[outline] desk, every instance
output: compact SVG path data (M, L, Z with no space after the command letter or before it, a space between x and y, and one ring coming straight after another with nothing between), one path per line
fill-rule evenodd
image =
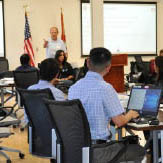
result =
M149 143L150 140L153 140L153 163L159 163L159 162L163 163L163 122L160 122L159 125L155 125L143 124L139 125L141 124L132 123L128 123L126 127L130 129L139 131L143 131L147 130L150 131L150 137L145 146L145 149ZM158 139L161 138L161 157L159 160L158 151Z
M13 97L15 96L14 88L15 86L13 78L4 78L0 80L0 86L1 100L1 106L3 107L5 103ZM4 89L7 88L8 87L12 88L12 91L10 96L5 100L4 101L4 96L5 92ZM15 104L13 107L14 107L17 105Z

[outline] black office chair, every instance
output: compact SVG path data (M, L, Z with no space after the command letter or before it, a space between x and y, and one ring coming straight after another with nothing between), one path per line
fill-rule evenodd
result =
M12 71L9 71L9 64L7 59L3 57L0 57L0 79L6 78L10 78L14 76L13 75ZM12 95L10 96L11 98L15 96L15 92L12 86L12 90L8 90L7 88L4 88L6 93L8 93ZM7 99L6 102L8 101ZM8 99L10 99L9 97Z
M74 68L74 83L79 80L85 76L88 70L83 66L83 67L78 68Z
M61 101L53 101L45 100L45 102L48 107L48 108L53 125L54 128L56 128L57 142L57 163L117 163L122 162L118 160L120 156L120 153L124 154L125 150L122 151L123 148L114 150L114 151L118 152L113 154L112 151L110 144L112 143L97 144L93 145L91 143L91 137L89 125L86 114L83 107L82 106L81 102L79 100ZM137 158L134 158L133 154L129 156L128 157L129 153L124 159L127 159L131 161L131 160L136 159L139 161L143 159L144 155L143 156L137 155ZM115 147L114 144L112 147L116 148Z
M38 83L39 79L39 74L38 70L31 70L27 71L13 71L14 79L16 87L17 88L27 89L28 87L34 84Z
M127 77L128 82L133 83L151 84L153 84L155 80L155 76L152 75L152 73L150 73L150 62L144 61L140 62L142 63L135 61L137 62L130 62L130 72L128 76Z
M17 119L12 117L11 116L13 109L13 107L4 107L2 109L1 107L0 114L0 138L6 138L13 134L13 133L10 132L9 128L6 128L13 125L18 125L20 122L21 121ZM10 158L4 151L13 152L19 153L19 157L22 159L23 159L25 155L19 150L15 149L2 146L0 146L0 155L1 155L6 158L7 162L7 163L11 163L11 159ZM5 108L5 109L7 108L9 109L10 108L10 110L2 110Z
M37 69L36 70L22 71L13 71L13 74L15 83L16 91L17 89L18 88L26 89L30 86L34 84L38 83L39 79L39 73ZM17 99L19 107L16 111L15 109L15 116L17 112L17 111L22 108L23 104L21 99L18 93L17 95Z
M74 68L75 79L74 77L75 80L73 81L75 82L81 79L82 77L83 79L88 71L87 63L87 59L85 59L84 64L82 67L78 68Z
M9 70L9 66L8 61L6 58L2 57L0 57L0 72L4 72Z
M0 110L0 121L1 121L13 113L14 107L10 106L4 106L2 107L1 105Z
M138 78L138 82L140 83L147 84L153 84L153 83L155 79L155 75L154 77L150 70L150 62L148 61L143 61L141 56L137 55L136 57L135 55L135 61L136 59L135 65L138 72L141 72L141 74Z
M13 77L13 75L12 71L9 71L9 64L7 59L3 57L0 57L0 79L6 77Z
M31 90L19 89L18 87L18 92L19 92L25 106L25 110L29 121L29 149L31 154L38 156L45 157L51 159L51 162L55 162L56 154L56 149L55 151L56 145L55 132L52 126L50 119L49 113L46 106L43 101L42 98L52 99L54 100L53 94L51 93L50 89Z

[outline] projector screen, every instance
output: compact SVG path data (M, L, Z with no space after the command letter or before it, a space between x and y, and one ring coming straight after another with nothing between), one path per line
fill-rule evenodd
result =
M5 56L4 43L4 29L3 14L3 2L0 0L0 57L4 57Z
M157 28L156 30L157 24L157 8L156 3L152 2L153 3L145 3L137 2L139 3L127 2L108 2L104 4L104 18L104 47L108 48L113 54L144 55L156 55L157 51ZM91 23L90 8L90 3L82 3L82 55L88 55L91 48L91 26L90 21Z

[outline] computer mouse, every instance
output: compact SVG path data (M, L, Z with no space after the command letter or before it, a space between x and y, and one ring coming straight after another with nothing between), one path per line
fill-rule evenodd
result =
M150 120L149 125L159 125L159 120L157 119L151 121Z

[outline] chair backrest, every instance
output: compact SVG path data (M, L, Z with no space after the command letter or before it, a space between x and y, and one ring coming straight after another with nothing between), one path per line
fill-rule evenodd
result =
M73 69L74 73L74 81L75 83L78 79L80 71L80 68L75 68Z
M130 73L131 79L133 74L137 74L138 72L142 72L142 75L136 80L132 79L134 80L131 80L131 82L138 82L147 84L151 82L150 79L150 62L142 61L141 63L139 62L130 62Z
M51 157L52 149L52 134L51 136L52 125L47 107L44 103L43 100L43 98L51 99L54 100L54 98L49 88L46 89L34 90L18 89L18 91L20 95L23 100L25 106L25 110L28 118L29 120L30 126L32 126L32 149L31 153L36 155L46 157Z
M90 147L91 143L91 137L89 125L86 114L83 107L82 106L81 102L79 100L59 101L52 101L46 100L45 103L47 104L49 112L50 112L51 119L53 124L56 129L57 138L61 145L61 154L62 158L61 159L63 163L82 163L82 147Z
M8 61L6 58L2 57L0 57L0 72L5 72L9 70L9 66Z
M14 80L15 82L16 88L21 88L26 89L30 86L34 84L38 83L39 79L39 73L37 69L36 70L24 71L13 71Z
M85 67L81 67L79 68L75 68L74 70L75 78L74 82L75 82L81 79L82 78L84 78L87 72L87 68L86 70Z

